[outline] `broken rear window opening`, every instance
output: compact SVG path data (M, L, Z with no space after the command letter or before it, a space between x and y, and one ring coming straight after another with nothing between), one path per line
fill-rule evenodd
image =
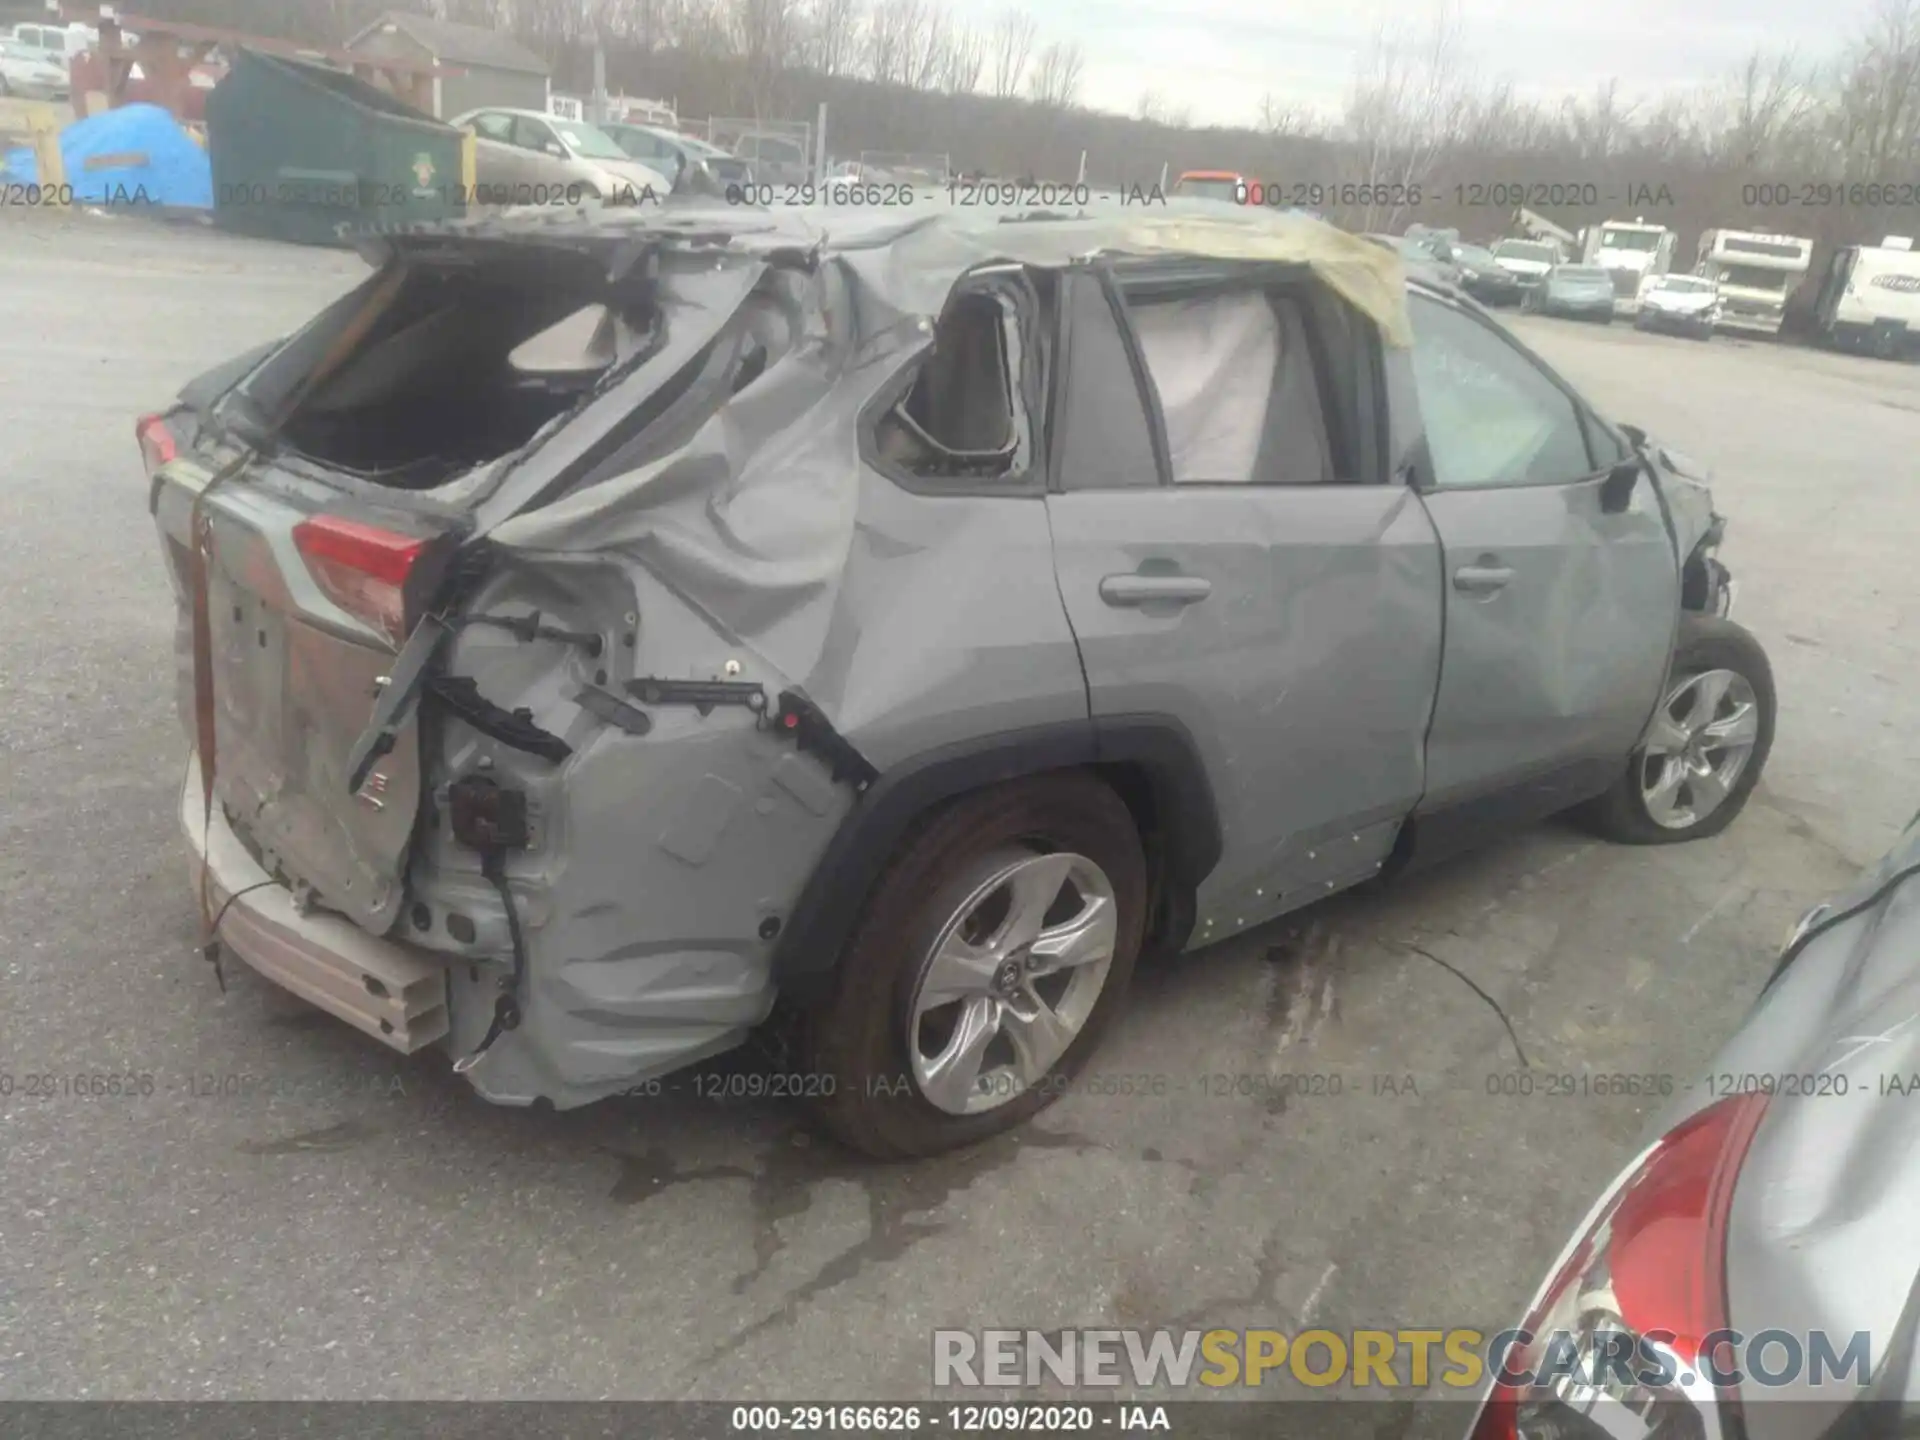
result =
M650 351L657 339L652 287L645 280L609 282L605 265L582 254L543 249L460 266L407 266L396 292L341 362L301 393L324 352L377 302L377 278L328 311L267 362L242 388L247 410L265 421L290 405L279 443L309 459L397 489L426 490L525 446L542 428L579 404L608 374Z
M1028 412L1018 393L1024 372L1018 312L1011 297L992 287L957 292L936 327L934 340L904 395L877 420L874 437L875 452L882 461L917 477L977 480L1018 476L1025 470L1028 447Z

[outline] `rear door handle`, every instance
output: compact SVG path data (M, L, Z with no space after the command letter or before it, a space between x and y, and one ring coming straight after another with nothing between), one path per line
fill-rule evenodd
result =
M1133 573L1106 576L1100 581L1099 592L1102 599L1111 606L1140 606L1159 603L1187 604L1205 599L1211 594L1211 582L1204 577L1183 575L1162 575Z
M1481 563L1459 567L1454 573L1453 582L1456 589L1467 594L1482 596L1490 596L1504 589L1511 581L1514 573L1511 568L1494 564Z

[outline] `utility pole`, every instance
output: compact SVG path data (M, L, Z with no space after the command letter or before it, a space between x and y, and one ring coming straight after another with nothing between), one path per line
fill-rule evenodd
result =
M606 72L605 51L597 20L589 20L589 38L593 48L593 85L590 103L590 121L597 125L608 122L608 98L606 86Z

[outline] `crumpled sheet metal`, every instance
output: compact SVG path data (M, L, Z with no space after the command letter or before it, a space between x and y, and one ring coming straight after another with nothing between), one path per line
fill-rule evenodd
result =
M857 440L857 417L910 354L932 340L927 318L940 314L957 279L996 260L1059 267L1091 253L1192 254L1306 264L1376 321L1389 338L1410 336L1399 257L1319 222L1255 211L1206 215L1207 201L1149 214L1133 209L1057 224L1000 223L990 215L843 216L830 228L791 212L739 227L734 248L751 253L820 245L823 264L812 277L787 272L789 314L803 328L798 344L672 453L500 522L489 538L528 556L616 556L641 566L702 612L728 642L746 645L832 715L861 709L859 691L876 681L841 662L863 627L858 573L877 555L896 560L928 543L923 535L878 533L860 501L868 476Z
M1152 206L1118 204L1046 223L1004 222L992 212L947 210L868 237L827 227L828 244L878 297L905 314L938 315L954 283L967 271L999 260L1053 269L1093 255L1187 256L1301 264L1378 325L1388 344L1406 349L1412 342L1403 263L1396 253L1313 218L1191 199Z

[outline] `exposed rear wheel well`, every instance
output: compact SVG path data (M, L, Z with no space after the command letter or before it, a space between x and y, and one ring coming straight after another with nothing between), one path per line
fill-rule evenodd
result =
M1220 858L1222 839L1214 796L1196 743L1176 719L1160 715L1123 715L984 736L882 770L836 832L780 933L771 964L781 990L798 997L830 980L857 919L892 858L951 807L1001 784L1072 772L1093 776L1113 792L1134 822L1149 863L1154 900L1147 940L1149 949L1182 948L1193 927L1195 889Z
M1129 809L1146 858L1149 882L1146 954L1151 957L1183 948L1194 923L1193 885L1181 877L1192 869L1177 852L1178 843L1166 822L1171 798L1162 793L1163 785L1147 767L1134 762L1099 763L1087 768L1111 787Z

